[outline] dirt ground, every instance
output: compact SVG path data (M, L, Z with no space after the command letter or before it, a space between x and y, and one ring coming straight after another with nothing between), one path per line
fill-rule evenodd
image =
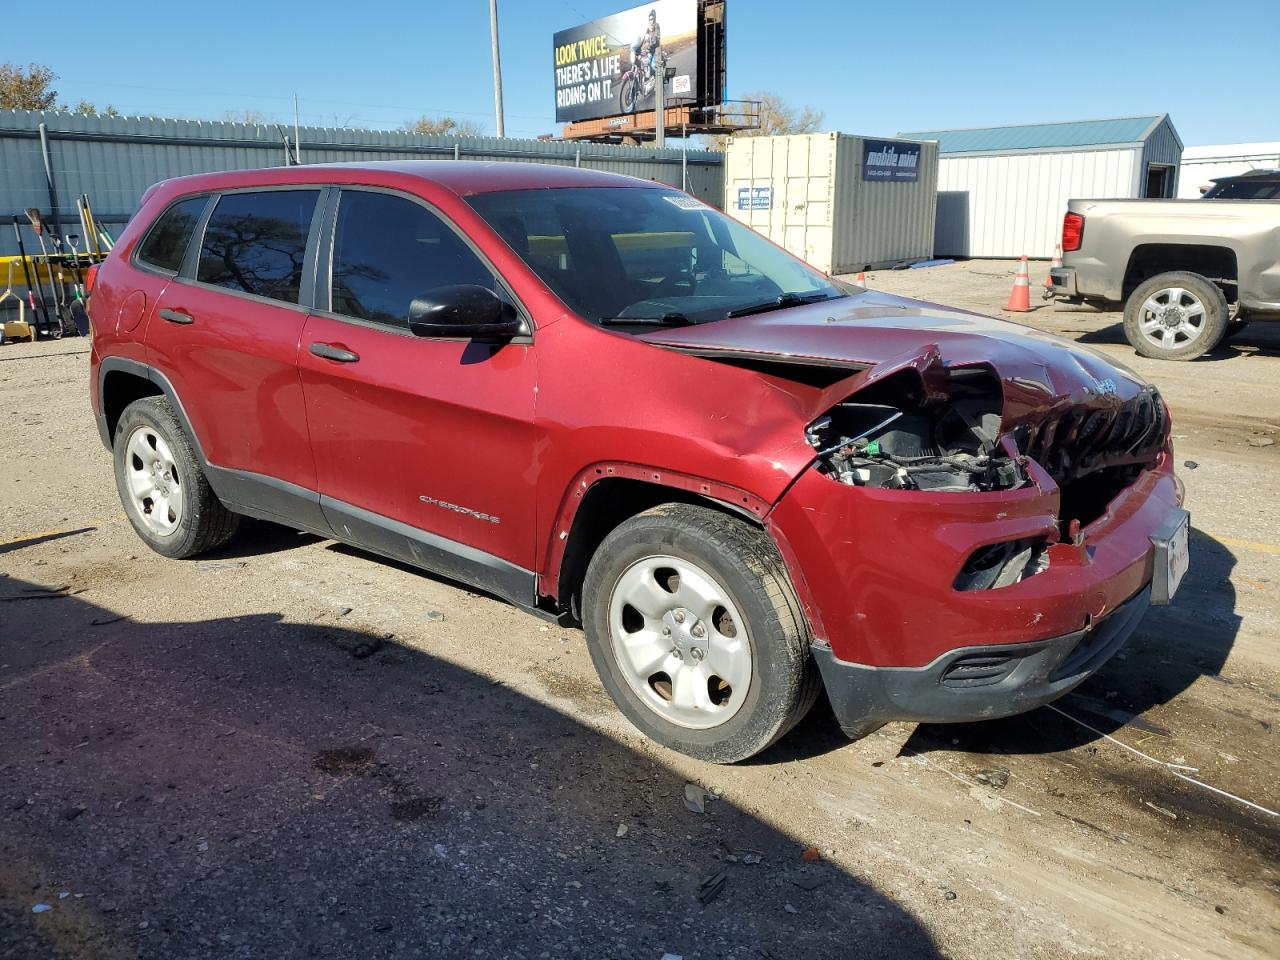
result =
M1280 325L1256 325L1211 357L1190 364L1142 361L1124 343L1114 314L1052 309L1038 301L1023 321L1087 344L1153 378L1168 399L1193 522L1192 568L1173 606L1153 609L1124 651L1074 694L1022 718L960 726L892 725L857 743L845 741L822 704L794 734L754 762L725 769L688 760L646 743L612 708L595 677L580 636L448 583L317 538L254 522L216 556L179 563L150 554L125 522L86 401L87 341L0 347L0 939L0 958L502 957L695 958L1256 958L1280 956L1280 771L1274 728L1280 721L1280 484ZM1007 297L1014 267L1008 262L979 262L869 275L869 286L995 313ZM687 783L709 790L698 813L686 807Z

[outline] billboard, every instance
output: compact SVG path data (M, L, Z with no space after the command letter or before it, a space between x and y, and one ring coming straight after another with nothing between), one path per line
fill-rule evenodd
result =
M700 5L698 0L655 0L649 3L554 34L556 122L570 122L618 116L656 108L657 71L664 64L675 72L666 83L667 105L688 104L704 105L698 99L704 84L699 75L699 43Z
M864 139L862 177L863 181L917 181L920 158L920 144L908 142Z

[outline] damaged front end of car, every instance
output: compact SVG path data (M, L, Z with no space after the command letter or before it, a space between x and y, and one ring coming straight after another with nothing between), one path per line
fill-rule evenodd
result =
M1176 586L1175 546L1185 552L1188 518L1172 463L1168 410L1156 390L1095 353L1013 325L921 304L877 302L726 329L706 328L663 334L662 345L758 373L791 402L793 431L802 432L808 459L763 519L791 575L812 635L811 648L840 725L856 737L889 720L948 722L1009 716L1048 702L1080 684L1121 647L1152 602L1167 602ZM776 462L797 463L788 446Z
M1170 469L1168 412L1156 391L1133 382L1116 391L1101 390L1074 376L1040 381L1039 401L1030 403L1031 376L1016 378L983 363L948 368L932 349L911 360L877 366L831 386L805 432L816 459L773 510L768 523L785 554L803 581L800 590L817 639L813 649L841 726L856 737L893 718L941 722L1008 716L1050 701L1083 681L1126 642L1151 600L1153 534L1180 508L1181 489Z
M1001 442L1002 394L999 378L989 366L945 370L932 352L919 361L869 378L850 395L807 426L804 436L817 452L819 470L842 483L859 487L965 493L1015 489L1029 482L1015 448Z
M824 593L811 615L848 659L891 662L910 648L913 662L922 663L958 642L1011 642L1079 629L1087 617L1100 618L1150 580L1148 532L1125 534L1122 548L1111 538L1121 528L1157 527L1182 495L1167 457L1169 422L1165 405L1156 390L1133 381L1105 390L1083 373L1056 370L1056 379L979 361L949 367L933 346L856 372L826 386L811 404L805 436L815 459L769 517L774 534L798 555L823 554L827 562L803 565L807 585ZM938 628L949 624L952 638Z
M816 452L817 471L848 486L938 494L971 494L1018 490L1030 486L1057 496L1056 519L1062 540L1077 540L1080 529L1102 516L1109 503L1143 471L1155 465L1168 444L1169 424L1166 406L1154 387L1134 388L1133 395L1122 399L1115 391L1088 386L1010 416L1003 379L988 363L948 368L932 345L917 354L881 364L829 387L822 402L843 396L806 426L805 439ZM990 567L997 556L1021 557L1030 549L1025 543L995 544L983 554L981 568ZM1004 585L1017 581L998 576L983 586Z

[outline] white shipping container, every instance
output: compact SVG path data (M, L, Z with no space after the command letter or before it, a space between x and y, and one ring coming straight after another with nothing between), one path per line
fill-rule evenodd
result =
M817 134L730 138L725 149L725 211L818 269L833 275L930 258L933 249L937 180L937 143L869 138L832 132ZM901 162L901 179L864 179L864 158L868 149L878 153L877 144L893 144L890 154ZM874 169L885 176L892 160ZM915 179L905 179L914 168Z

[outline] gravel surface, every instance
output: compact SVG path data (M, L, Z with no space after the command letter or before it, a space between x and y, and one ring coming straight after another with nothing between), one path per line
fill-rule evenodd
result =
M647 743L614 710L593 674L581 636L435 578L314 537L251 522L228 547L200 561L170 562L147 551L124 520L86 402L87 342L76 340L0 347L0 886L0 958L514 957L519 958L1042 958L1271 957L1280 948L1280 759L1275 746L1280 601L1280 442L1280 413L1280 325L1256 325L1213 357L1189 364L1141 360L1123 343L1115 314L1042 308L1020 319L1088 344L1154 378L1169 400L1193 518L1192 569L1174 606L1152 610L1125 651L1075 694L1022 718L956 727L895 725L848 744L822 704L794 734L754 762L726 769L690 761ZM1006 301L1013 265L976 260L948 267L870 274L869 286L992 312ZM699 814L686 805L688 783L709 793Z

